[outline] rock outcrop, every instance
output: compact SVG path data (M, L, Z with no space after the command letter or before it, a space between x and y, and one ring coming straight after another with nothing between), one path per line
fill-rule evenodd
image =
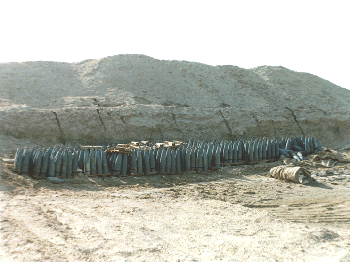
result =
M43 141L48 144L60 142L67 143L94 143L116 141L142 140L199 139L203 140L249 138L256 136L279 137L283 135L315 135L324 145L333 146L350 139L350 91L335 85L314 75L292 71L282 67L262 66L246 70L235 66L211 66L203 64L183 61L168 61L158 60L142 55L120 55L96 60L88 60L76 63L40 62L10 63L0 64L0 135L8 135L18 138L29 138L33 141Z

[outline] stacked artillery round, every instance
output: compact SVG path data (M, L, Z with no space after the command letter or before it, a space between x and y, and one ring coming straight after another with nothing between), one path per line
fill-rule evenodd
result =
M284 138L280 140L274 139L259 138L248 141L230 141L198 142L190 141L186 143L176 141L172 142L157 143L150 146L147 141L135 142L128 144L123 144L103 146L55 147L35 149L17 149L15 160L15 172L22 174L28 174L35 178L40 179L49 177L72 178L79 172L83 172L87 176L105 175L122 176L135 176L161 174L173 174L187 172L205 172L211 170L216 170L223 166L246 164L253 164L265 161L275 161L282 157L287 157L302 161L305 156L315 152L323 150L320 143L316 138L310 136L306 137L294 137Z

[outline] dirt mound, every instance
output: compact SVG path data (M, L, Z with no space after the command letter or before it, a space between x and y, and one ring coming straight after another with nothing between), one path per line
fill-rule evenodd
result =
M282 67L263 66L247 70L234 66L213 66L183 61L164 61L141 55L120 55L75 63L39 62L12 63L0 64L0 134L50 143L64 142L73 143L96 143L104 141L128 141L136 139L164 140L169 139L233 139L242 137L296 135L309 134L318 137L325 146L333 146L349 138L350 91L340 87L311 74L295 72Z

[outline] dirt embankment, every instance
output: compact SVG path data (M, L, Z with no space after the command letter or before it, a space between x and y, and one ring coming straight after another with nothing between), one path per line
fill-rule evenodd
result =
M308 134L315 135L325 146L334 146L345 140L349 140L350 91L340 87L311 74L295 72L282 67L263 66L247 70L234 66L212 66L182 61L163 61L140 55L121 55L95 60L89 60L77 63L33 62L0 64L0 134L13 136L17 138L26 138L50 144L58 142L77 143L94 143L110 141L126 141L144 139L156 141L176 139L224 139L247 138L258 136L278 137L283 136Z

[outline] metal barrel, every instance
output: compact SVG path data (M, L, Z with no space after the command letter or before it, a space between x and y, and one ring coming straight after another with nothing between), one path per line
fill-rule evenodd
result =
M104 150L102 150L101 153L102 162L103 174L105 174L109 173L107 158L107 152Z
M95 176L97 173L96 159L96 155L94 150L92 149L90 152L90 171L91 175Z
M149 154L149 150L144 150L142 151L143 161L143 166L144 174L148 176L149 174L150 176L150 163Z
M196 165L197 171L203 171L203 149L201 148L199 148L197 152Z
M171 173L174 174L176 173L176 166L177 162L176 157L176 152L173 150L169 152L171 152Z
M131 174L136 174L137 172L137 155L136 150L132 150L131 155Z
M181 173L182 171L182 159L181 159L182 157L181 152L182 154L182 150L180 147L177 151L176 149L176 171L177 173Z
M56 154L56 156L55 163L56 161L55 168L55 177L59 177L61 172L62 158L62 153L59 149Z
M123 158L123 154L119 153L118 153L116 157L114 168L114 174L118 176L121 175L122 170Z
M122 156L122 167L121 174L122 176L126 176L127 175L128 159L128 154L122 154L123 158Z
M137 150L137 173L139 174L143 174L143 164L141 152L140 150Z
M171 155L171 150L166 150L166 172L169 173L171 172L171 160L172 162Z
M152 148L149 152L150 166L150 172L154 172L157 170L155 169L156 167L155 157L154 152Z

